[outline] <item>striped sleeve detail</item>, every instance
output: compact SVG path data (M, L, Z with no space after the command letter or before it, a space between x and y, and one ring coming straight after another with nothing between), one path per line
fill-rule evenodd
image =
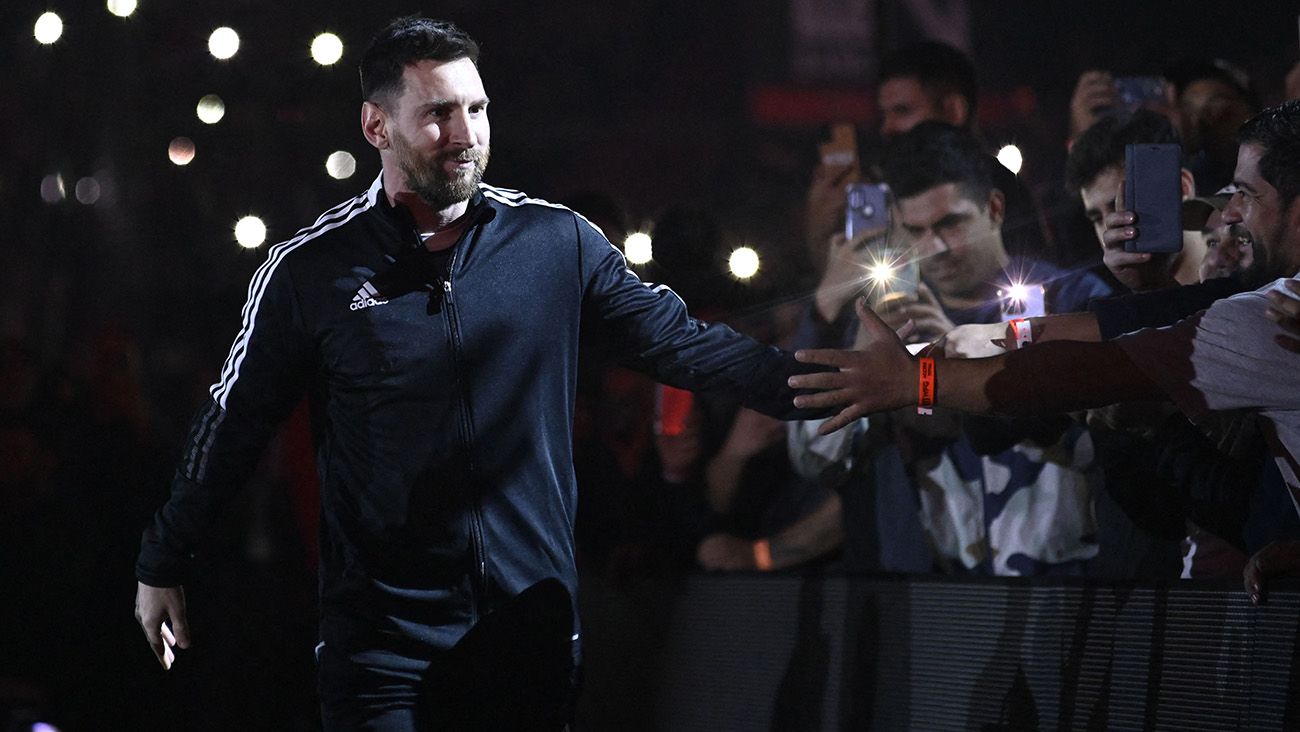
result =
M219 429L226 416L226 411L214 401L209 401L205 410L195 422L190 439L190 447L183 462L182 472L193 481L202 483L206 476L210 451Z
M640 276L628 266L624 252L608 240L601 228L580 213L560 204L553 203L543 199L533 198L520 191L492 186L480 183L480 190L486 198L513 207L519 207L525 205L537 205L569 212L588 225L604 239L610 248L619 256L625 270L641 281ZM681 297L667 285L650 283L642 281L645 286L649 288L656 294L666 292L681 301Z
M511 207L519 207L525 205L537 205L564 211L572 213L604 237L603 231L596 225L580 213L560 204L553 203L542 199L530 197L519 191L492 186L485 184L480 184L480 189L485 197Z
M314 224L301 230L292 238L272 247L266 260L254 274L248 289L248 298L242 311L242 324L222 369L219 381L211 387L210 392L214 400L224 411L230 391L239 378L239 371L245 356L249 341L252 336L259 307L268 283L276 269L289 253L311 240L346 223L374 205L380 181L376 181L368 191L327 211L319 217Z

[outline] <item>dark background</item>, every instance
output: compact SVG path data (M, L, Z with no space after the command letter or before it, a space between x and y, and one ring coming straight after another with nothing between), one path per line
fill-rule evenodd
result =
M844 118L872 128L872 73L877 55L923 35L909 2L868 3L869 37L855 46L853 64L815 74L800 66L791 21L800 0L612 0L605 2L300 3L143 1L130 19L113 17L100 2L6 0L0 8L0 389L0 484L0 704L49 711L69 728L212 727L310 728L313 579L286 500L266 485L252 488L218 531L213 570L190 591L197 639L221 639L193 651L175 674L163 678L131 618L131 564L141 527L163 499L175 452L233 337L248 278L266 255L235 246L232 224L250 212L267 222L269 243L287 237L327 208L364 188L378 172L378 158L359 134L356 64L369 36L390 17L420 12L457 21L482 44L481 72L492 100L493 158L486 181L556 201L585 190L613 195L638 226L672 204L694 204L715 211L731 241L753 244L765 258L751 306L809 290L811 274L797 239L802 198L826 124ZM1232 60L1251 73L1265 103L1281 100L1281 79L1297 59L1295 3L1020 1L945 4L968 19L967 41L982 83L980 131L992 147L1014 141L1026 154L1022 177L1051 205L1071 205L1060 193L1068 100L1078 73L1097 66L1122 74L1153 74L1182 55L1204 53ZM317 67L307 51L314 34L328 30L344 39L344 57L333 67ZM209 56L206 37L219 24L240 32L241 51L227 62ZM31 24L47 9L62 15L65 34L51 47L34 42ZM358 158L357 174L340 182L325 175L324 158L339 149ZM193 107L210 92L224 98L227 116L215 126L198 122ZM194 139L198 156L185 168L167 162L167 143L180 134ZM84 176L95 176L105 191L95 206L77 203L71 188ZM41 180L61 173L69 198L53 204L41 201ZM252 515L270 517L273 528L247 526Z

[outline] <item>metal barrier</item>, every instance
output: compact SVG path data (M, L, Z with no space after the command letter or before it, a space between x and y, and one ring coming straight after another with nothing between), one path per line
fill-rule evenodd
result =
M969 730L1072 729L1269 730L1300 728L1300 592L1294 584L1278 585L1263 608L1250 606L1238 584L1185 581L1151 585L1032 580L976 580L716 575L612 584L591 577L583 580L586 685L578 714L581 729L755 730L780 729Z

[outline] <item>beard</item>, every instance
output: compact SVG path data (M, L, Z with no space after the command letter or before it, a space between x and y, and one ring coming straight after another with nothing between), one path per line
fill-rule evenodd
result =
M404 138L394 133L392 147L398 167L406 178L406 185L433 209L440 210L469 199L478 188L490 157L490 147L440 153L429 159L421 159ZM450 174L445 171L445 164L453 160L473 163L473 167L468 171Z

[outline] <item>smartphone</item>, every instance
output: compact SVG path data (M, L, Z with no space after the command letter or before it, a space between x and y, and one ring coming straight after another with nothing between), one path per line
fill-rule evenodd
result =
M1137 238L1125 242L1125 252L1168 253L1181 251L1182 245L1181 205L1181 146L1173 143L1156 144L1126 144L1125 167L1125 207L1136 214Z
M830 140L820 144L819 149L822 164L829 167L837 167L856 166L858 162L858 155L856 131L854 125L847 123L837 123L832 126Z
M1020 318L1042 317L1046 315L1045 300L1045 288L1041 285L1033 285L1021 284L998 290L998 295L1001 302L1002 320L1007 321Z
M884 184L854 183L846 187L845 237L850 240L867 231L888 226L888 188Z
M892 306L896 301L915 301L918 297L918 288L920 280L918 261L910 255L910 250L886 246L875 246L868 251L865 290L873 309Z
M685 432L688 418L694 406L694 394L689 391L661 384L656 386L655 415L654 427L656 434L668 436L678 436Z
M1135 76L1133 77L1120 77L1115 79L1116 91L1120 106L1131 111L1141 108L1149 104L1160 105L1166 101L1166 82L1163 78L1155 76Z

